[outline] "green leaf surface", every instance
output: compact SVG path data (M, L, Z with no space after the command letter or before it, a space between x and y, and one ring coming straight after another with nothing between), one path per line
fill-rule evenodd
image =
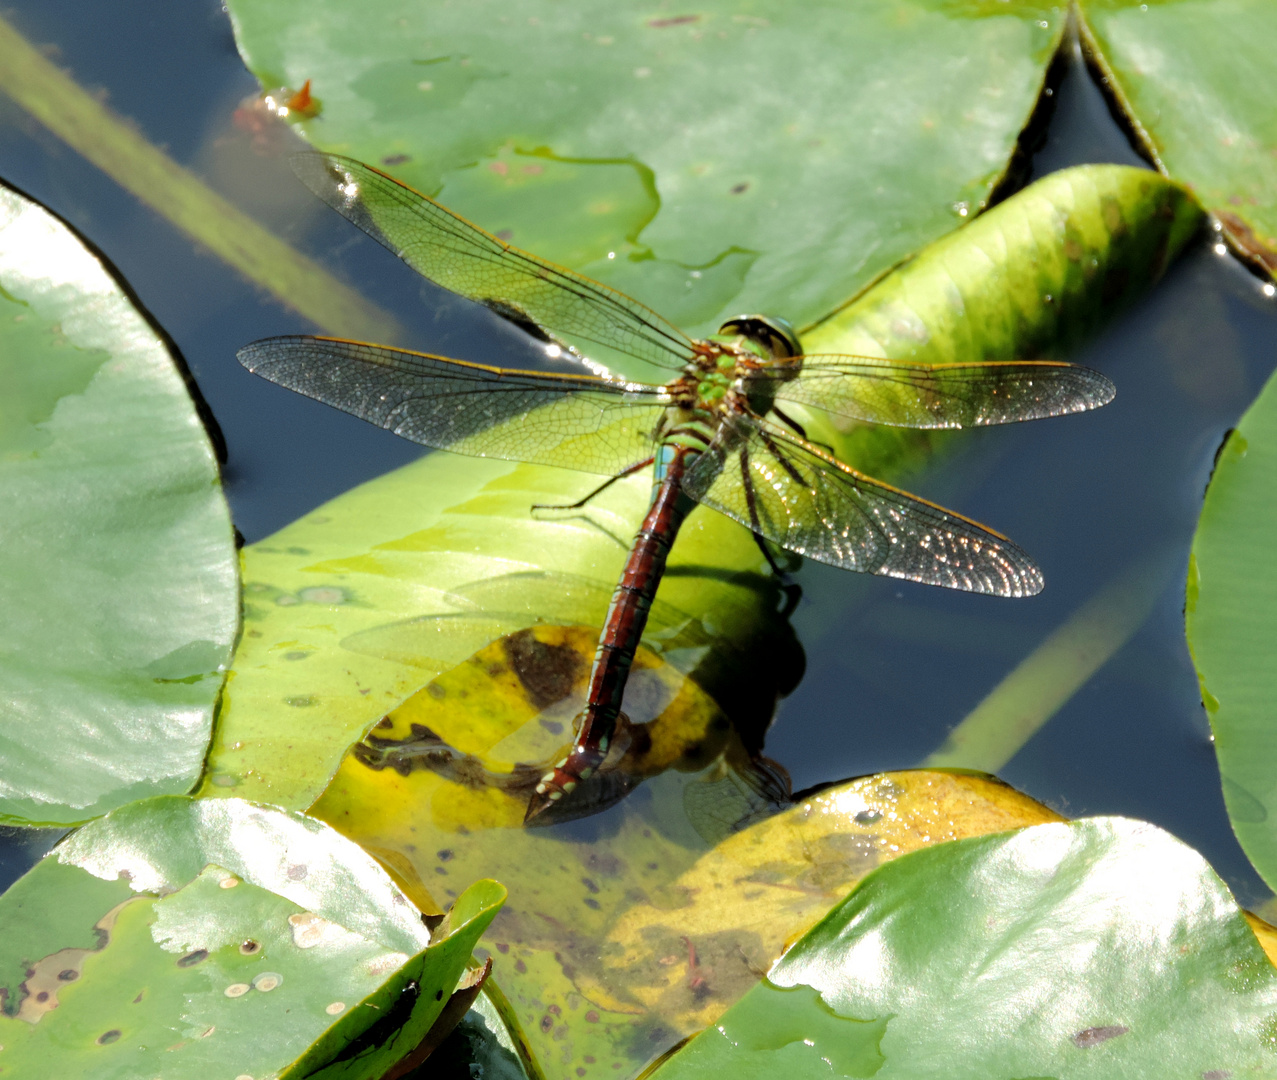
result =
M1118 165L1085 165L1049 174L934 244L853 303L803 337L806 353L845 352L935 364L1067 357L1103 325L1146 293L1205 222L1202 210L1187 189L1148 170Z
M988 777L928 771L890 773L836 785L770 816L742 814L742 774L724 760L667 770L611 808L584 820L557 827L520 828L523 805L501 817L501 792L482 788L474 770L381 767L356 751L312 810L430 895L417 903L446 902L460 882L499 870L512 896L484 941L514 1020L546 1075L598 1080L628 1074L716 1019L748 990L793 941L873 868L910 850L952 839L1060 819L1051 810ZM436 700L437 716L464 712L469 704L449 686ZM524 724L523 737L557 714L549 709ZM499 757L511 739L478 756L483 763Z
M484 880L462 893L433 942L417 910L368 854L316 820L239 800L204 800L163 796L124 806L73 834L0 898L1 1076L203 1077L215 1074L358 1080L380 1076L424 1037L464 971L476 942L504 900L504 888Z
M1032 111L1065 23L1065 4L1035 0L902 0L873 4L708 3L686 12L592 0L574 4L493 0L463 5L397 0L359 11L337 0L234 0L229 6L241 54L265 87L311 83L323 112L300 126L316 145L384 168L496 234L621 288L688 330L706 331L739 310L769 310L803 325L829 313L890 267L976 213L1006 169L1019 133Z
M1116 818L1099 818L956 841L912 853L876 870L782 957L763 982L654 1074L662 1080L710 1076L767 1077L983 1078L1189 1080L1271 1076L1277 1067L1277 976L1225 886L1196 852L1149 824Z
M1238 252L1272 273L1277 273L1277 118L1271 94L1273 45L1277 38L1277 7L1268 0L1081 0L1083 39L1150 155L1169 176L1189 186L1209 211L1215 214Z
M0 718L0 821L65 824L86 820L140 796L189 790L199 774L237 622L237 559L213 450L167 346L99 261L59 220L14 192L0 188L0 555Z
M1277 727L1273 723L1273 701L1277 699L1277 670L1272 661L1277 645L1277 579L1272 572L1272 543L1277 520L1277 380L1271 380L1221 448L1193 543L1186 610L1187 634L1214 737L1226 805L1235 834L1257 870L1272 887L1277 887Z

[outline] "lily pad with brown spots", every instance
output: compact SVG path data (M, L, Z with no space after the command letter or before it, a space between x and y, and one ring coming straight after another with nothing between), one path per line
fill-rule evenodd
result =
M871 870L903 853L947 840L1060 819L1052 811L987 776L926 771L894 773L848 782L770 814L727 755L691 771L666 769L596 816L533 829L522 828L522 802L492 786L436 768L369 763L364 749L349 756L313 812L385 861L392 857L442 908L465 880L500 872L510 890L510 900L491 926L484 948L494 959L494 978L511 1004L513 1016L546 1074L601 1078L633 1074L651 1059L714 1020L757 982L788 944L818 920ZM431 724L445 724L448 702L459 708L461 677L445 695L420 695ZM549 740L536 715L527 716L530 737ZM490 748L503 746L495 727L483 736ZM404 723L397 712L389 732Z
M162 1076L178 1080L215 1075L361 1079L379 1077L421 1043L463 978L474 945L505 897L496 882L480 882L463 892L432 939L420 913L368 855L316 820L239 800L200 801L163 796L126 806L74 833L0 898L0 1076Z
M1277 1073L1277 975L1226 887L1196 851L1151 824L1114 817L1037 826L926 847L877 868L770 967L767 977L653 1074L656 1080L776 1076L799 1080L836 1076L899 1080L949 1080L960 1077L1156 1080L1223 1080Z

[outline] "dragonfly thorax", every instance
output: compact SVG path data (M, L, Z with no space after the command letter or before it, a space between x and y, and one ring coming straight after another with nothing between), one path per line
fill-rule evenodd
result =
M685 373L684 380L695 385L697 402L717 419L746 410L761 418L772 409L779 386L799 376L802 370L802 356L791 354L779 347L775 353L769 352L767 345L779 345L775 340L765 342L738 332L695 342L696 354Z

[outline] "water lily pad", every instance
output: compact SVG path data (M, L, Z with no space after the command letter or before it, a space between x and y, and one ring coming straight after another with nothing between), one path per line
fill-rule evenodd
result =
M1130 120L1146 151L1168 175L1189 186L1223 226L1224 233L1242 255L1271 274L1277 273L1277 124L1268 87L1273 41L1277 39L1277 8L1266 0L1159 0L1082 0L1082 31L1089 51Z
M915 852L875 871L775 964L764 981L654 1074L662 1080L716 1076L830 1076L924 1079L956 1076L1182 1078L1264 1076L1276 1069L1277 976L1225 886L1196 852L1149 824L1114 818L1100 818L957 841Z
M93 253L62 222L15 192L0 188L0 465L0 608L0 707L5 737L0 762L0 821L62 825L85 820L144 795L188 790L199 775L238 618L237 559L213 450L168 347Z
M0 898L0 917L6 928L1 945L0 1069L7 1075L206 1076L211 1071L253 1076L372 1078L381 1075L422 1040L462 977L475 943L505 898L501 885L483 880L462 893L433 940L418 911L368 855L316 820L239 800L193 800L169 795L128 805L76 832Z
M585 706L589 673L598 646L596 628L542 624L505 636L439 677L387 715L352 752L363 767L406 775L426 769L446 782L433 808L434 815L470 829L520 826L533 791L548 763L562 757L571 745L575 719ZM603 767L574 791L572 798L552 808L551 818L588 815L630 794L640 783L669 769L692 773L719 759L738 773L748 773L770 719L770 709L757 711L750 730L738 710L734 722L700 686L676 667L681 652L694 661L706 648L671 648L660 654L640 646L626 685L623 717ZM772 784L775 804L789 795L783 781ZM718 832L708 819L700 830Z
M582 512L532 514L531 503L572 503L597 483L585 474L440 454L429 457L345 494L277 534L245 549L245 627L223 703L205 789L304 809L320 795L349 747L412 693L501 637L543 622L590 626L600 624L651 485L645 477L616 484ZM768 650L771 697L756 683L739 709L768 716L777 693L792 688L799 660L790 630L776 618L777 589L750 534L710 510L692 515L680 536L644 641L688 672L696 668L711 685L752 650Z
M944 363L1066 357L1105 323L1147 293L1204 223L1204 213L1186 188L1149 170L1117 165L1084 165L1061 170L1036 181L965 226L928 247L914 260L803 337L805 351L879 355L925 363Z
M1215 740L1226 805L1234 830L1249 858L1270 886L1277 887L1277 731L1272 722L1272 703L1277 697L1277 674L1271 661L1277 642L1277 582L1270 568L1277 501L1277 383L1271 379L1223 446L1207 493L1192 550L1186 611L1187 633Z
M744 6L712 2L689 13L594 2L567 5L490 0L457 8L421 0L398 0L358 13L336 0L234 0L229 6L241 54L266 88L310 81L323 113L300 126L315 144L380 166L514 243L604 279L690 329L706 331L737 310L773 310L803 324L827 314L887 269L977 212L1004 173L1066 24L1064 6L1047 1L907 0L897 4L802 7L766 0Z
M486 938L497 980L546 1075L625 1076L714 1020L753 985L790 944L872 869L903 853L941 841L1060 819L1049 809L986 776L921 771L886 774L835 786L771 816L759 817L742 796L741 774L721 759L692 771L667 770L596 816L543 828L521 829L522 804L503 812L500 792L476 788L472 778L426 767L399 770L352 753L312 811L383 860L394 859L441 908L463 881L500 869L512 897ZM447 696L438 700L439 712L463 705Z

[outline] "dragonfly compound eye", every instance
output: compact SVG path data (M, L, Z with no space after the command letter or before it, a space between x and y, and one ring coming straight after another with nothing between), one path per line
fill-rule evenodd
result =
M732 317L719 327L719 334L738 334L762 347L770 357L781 359L801 355L801 346L795 329L787 320L774 316L749 314Z

